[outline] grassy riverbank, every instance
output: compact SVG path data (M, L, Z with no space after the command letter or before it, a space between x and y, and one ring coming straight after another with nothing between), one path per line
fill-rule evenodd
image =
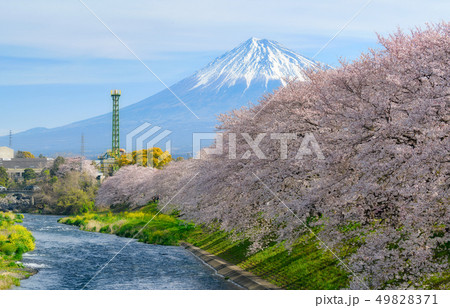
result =
M246 270L284 289L341 289L349 287L349 273L343 270L338 261L330 252L321 248L317 240L309 232L302 235L287 249L283 243L271 245L255 253L248 253L251 243L247 240L234 241L229 233L199 226L180 220L175 212L169 215L163 214L157 214L157 204L152 204L136 211L116 213L91 213L59 219L61 223L79 226L81 230L114 234L125 237L134 237L144 243L164 245L179 245L182 241L190 243ZM450 285L450 273L445 273L426 279L423 286L424 289L447 289ZM350 244L345 255L339 255L339 258L345 262L356 247Z
M178 245L180 241L186 240L187 238L195 228L194 224L185 222L179 219L175 215L157 214L156 204L151 204L137 211L132 212L110 213L91 213L63 218L58 221L61 223L78 226L82 230L96 232L115 234L124 237L136 237L139 241L150 244L169 245ZM140 233L139 231L145 226L145 227Z
M320 249L318 243L310 234L306 234L296 240L289 250L285 247L283 243L270 245L266 248L253 254L248 254L248 250L251 243L245 240L239 241L232 241L229 234L222 231L209 232L199 229L192 233L188 240L188 242L224 259L229 262L237 265L241 268L254 274L284 289L340 289L348 287L349 275L339 267L338 261L327 251Z
M248 254L248 249L251 243L245 240L239 241L232 241L229 234L221 231L208 230L190 223L185 222L177 218L175 213L171 215L160 214L156 216L156 205L151 205L134 212L110 213L92 213L60 219L61 223L79 226L82 230L89 231L115 234L119 236L130 237L136 236L139 241L151 244L176 245L183 241L188 242L220 257L282 288L289 289L340 289L348 286L348 274L340 268L335 258L329 253L320 249L318 243L311 235L307 234L301 237L295 242L290 251L285 248L283 244L274 244L254 254ZM138 234L139 230L145 226L145 228Z
M13 285L18 286L20 285L20 279L28 278L32 273L32 271L25 269L19 262L22 258L22 254L35 248L34 239L32 235L25 227L15 224L22 222L23 216L19 214L5 213L0 212L0 289L10 289Z

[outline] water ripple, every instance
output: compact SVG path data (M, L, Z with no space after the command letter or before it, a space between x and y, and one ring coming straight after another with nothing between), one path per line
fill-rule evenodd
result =
M112 235L80 231L77 227L61 225L57 223L59 216L49 216L25 214L24 225L31 231L36 239L36 250L23 255L23 262L25 266L39 269L38 273L30 278L22 281L20 289L47 289L51 290L80 289L94 276L96 272L118 252L129 240ZM88 285L87 289L110 290L176 289L180 290L237 289L235 285L214 274L212 270L204 265L183 248L170 246L148 245L133 241Z

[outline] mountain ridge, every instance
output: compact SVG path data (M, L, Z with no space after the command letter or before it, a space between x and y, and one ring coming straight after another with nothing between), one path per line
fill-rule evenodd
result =
M192 89L216 82L220 77L224 77L217 87L232 86L240 79L244 79L248 88L252 81L264 79L267 87L268 80L279 80L285 86L285 79L290 77L302 81L306 80L305 69L318 66L317 63L307 58L288 49L277 42L265 39L260 39L252 37L237 47L217 58L202 69L196 72L193 77L198 79L198 83Z
M285 84L287 79L306 80L305 69L318 68L322 65L288 49L277 42L264 39L252 38L220 56L193 74L170 86L170 90L166 89L138 102L120 109L121 127L121 146L124 147L127 134L146 122L173 132L171 137L174 155L192 155L192 132L214 132L217 115L246 105L250 102L254 103L264 94L272 91ZM93 158L110 148L111 132L111 112L102 115L78 121L62 126L43 130L34 128L14 135L14 143L16 150L26 150L53 157L57 153L79 153L81 134L84 134L86 142L86 155ZM9 136L0 137L0 144L8 144ZM191 113L173 94L174 92L195 114Z

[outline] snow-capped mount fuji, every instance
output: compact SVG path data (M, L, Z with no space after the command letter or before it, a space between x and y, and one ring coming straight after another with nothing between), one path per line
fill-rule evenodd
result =
M179 155L192 154L192 132L214 132L217 115L246 105L250 102L256 103L263 94L270 92L292 79L305 80L305 69L316 69L322 65L308 59L282 46L276 42L263 39L251 38L234 49L219 57L193 75L182 80L165 90L120 110L121 146L125 148L126 135L146 122L172 132L169 137L172 142L172 154ZM111 133L111 113L51 129L33 129L14 135L14 150L26 150L38 154L53 156L57 153L78 153L80 148L80 135L85 134L85 152L90 158L100 154L110 147ZM9 137L0 137L0 145L8 145ZM165 139L156 146L165 146ZM128 95L123 90L122 95Z
M197 72L193 77L198 80L193 89L200 87L209 87L219 89L223 87L231 87L243 81L248 89L252 83L264 82L267 88L269 81L276 81L285 86L286 79L290 79L294 78L301 81L306 80L305 69L314 68L318 67L319 64L288 49L276 42L265 39L251 38L236 48L219 57L204 68Z

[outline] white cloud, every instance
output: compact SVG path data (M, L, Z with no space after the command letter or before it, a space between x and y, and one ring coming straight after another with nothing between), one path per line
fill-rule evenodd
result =
M332 1L306 1L284 0L274 1L240 0L218 1L194 0L187 1L183 0L152 1L144 0L129 1L109 0L83 0L134 50L144 58L153 58L169 51L188 52L199 51L226 50L253 35L277 40L280 36L290 40L301 39L305 37L331 37L367 0ZM55 57L75 56L117 58L132 58L129 52L77 1L45 0L14 0L3 4L0 13L0 45L6 45L31 47L43 50ZM348 27L341 35L364 39L375 39L374 31L384 33L393 31L398 26L406 28L422 24L427 21L437 21L445 19L450 11L450 2L442 0L421 1L415 0L390 1L384 0L374 0ZM322 40L311 42L319 47Z

